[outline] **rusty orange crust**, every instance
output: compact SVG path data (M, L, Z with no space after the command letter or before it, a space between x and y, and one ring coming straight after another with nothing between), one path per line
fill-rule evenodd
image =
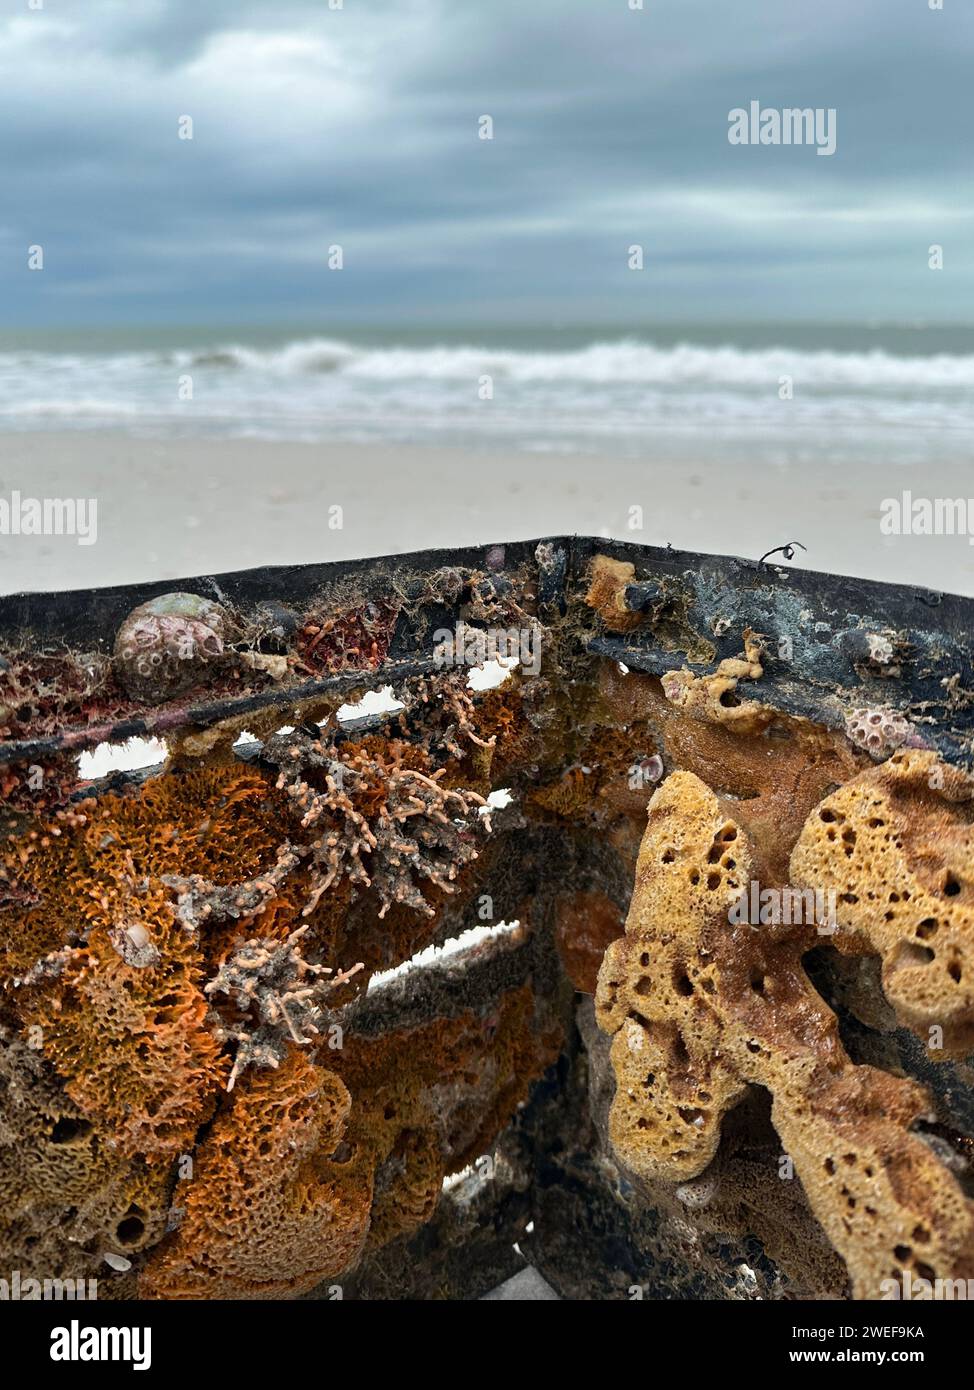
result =
M154 780L136 797L107 797L57 819L31 840L11 844L5 870L35 906L8 915L3 946L8 993L15 996L25 1035L33 1029L81 1113L123 1153L157 1159L191 1148L199 1124L209 1116L226 1078L226 1060L206 1023L207 1004L201 988L208 969L205 946L175 920L162 874L188 868L227 883L272 861L279 834L267 780L235 770L206 770ZM134 931L152 947L155 962L141 969L123 959L120 933Z
M142 1297L219 1299L294 1296L340 1274L366 1250L413 1231L432 1215L447 1175L486 1152L536 1076L557 1054L557 1038L539 1039L532 1030L530 990L524 988L506 997L496 1017L478 1018L473 1013L373 1039L349 1038L340 1051L322 1054L319 1065L296 1053L277 1071L252 1071L199 1148L193 1180L177 1187L176 1201L185 1187L186 1212L178 1231L153 1252L139 1285Z
M272 872L288 821L284 794L273 773L218 762L152 779L139 792L87 800L7 842L3 864L9 906L2 946L5 1018L16 1023L0 1051L0 1244L17 1268L32 1268L24 1240L35 1245L44 1270L98 1276L105 1296L131 1295L135 1274L108 1274L100 1253L132 1258L152 1249L138 1284L143 1297L292 1297L345 1268L366 1248L382 1244L428 1219L440 1194L444 1174L484 1153L558 1049L557 1039L535 1028L533 993L525 987L501 997L494 1015L466 1015L375 1040L347 1039L342 1052L291 1049L280 1066L249 1068L227 1094L231 1061L217 1000L204 990L244 938L284 941L303 919L308 926L307 951L337 964L336 952L361 945L372 967L392 964L427 944L437 924L396 904L377 932L374 905L351 924L347 884L335 884L302 919L311 883L302 864L279 883ZM236 918L181 918L169 875L209 885L214 903L225 885L249 903L244 879L263 889ZM382 765L427 767L422 750L372 739L345 748L369 772L359 799L364 815L382 798ZM354 939L372 921L367 941Z

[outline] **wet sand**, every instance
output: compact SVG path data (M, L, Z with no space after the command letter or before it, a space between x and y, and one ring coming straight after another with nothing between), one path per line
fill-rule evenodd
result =
M51 590L215 573L268 564L302 564L444 546L474 545L574 532L753 558L786 541L803 540L808 550L792 562L806 567L974 595L974 549L964 536L886 538L879 530L881 500L910 487L916 495L965 497L974 492L974 471L966 458L887 465L880 456L861 457L850 447L802 455L767 447L715 444L716 461L700 461L700 444L658 443L641 459L418 447L196 439L155 440L118 434L77 432L0 435L0 496L97 498L97 542L85 547L69 536L0 536L0 592ZM629 524L642 507L642 530ZM329 523L341 507L341 530Z

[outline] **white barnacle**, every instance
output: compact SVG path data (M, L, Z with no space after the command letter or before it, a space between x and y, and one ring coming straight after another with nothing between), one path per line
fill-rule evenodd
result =
M702 1209L710 1205L716 1193L717 1183L715 1177L704 1174L696 1178L681 1184L675 1189L675 1195L682 1205L691 1209Z

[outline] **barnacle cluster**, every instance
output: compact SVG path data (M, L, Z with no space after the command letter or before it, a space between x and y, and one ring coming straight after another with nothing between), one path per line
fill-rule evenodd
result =
M845 721L845 730L851 742L864 749L877 760L888 756L901 747L924 747L924 740L912 723L899 711L878 707L862 707L851 710Z
M226 614L220 605L191 593L172 593L150 600L133 611L120 626L115 643L115 671L120 682L130 695L154 703L179 694L198 684L203 674L223 657L227 628Z

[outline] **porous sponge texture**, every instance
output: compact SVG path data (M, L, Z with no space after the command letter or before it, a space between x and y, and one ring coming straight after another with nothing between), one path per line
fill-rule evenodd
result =
M110 796L85 805L62 831L57 822L26 844L12 841L6 860L7 871L32 905L9 915L5 940L7 986L26 1032L32 1029L81 1113L124 1153L153 1159L174 1155L191 1146L226 1079L227 1060L207 1024L207 1004L201 988L207 972L206 944L176 921L162 876L173 871L199 872L218 882L231 883L272 863L280 837L271 790L265 778L231 769L208 769L152 781L139 796ZM120 951L123 934L137 927L155 954L147 967L130 963ZM51 954L54 958L37 974L38 963Z
M830 793L809 815L791 857L791 880L834 894L838 923L881 957L883 988L900 1022L918 1032L936 1050L962 1054L974 1048L974 781L960 770L941 763L932 751L902 751Z
M433 1214L445 1176L487 1151L545 1065L557 1055L557 1039L534 1033L532 992L524 987L505 996L494 1015L468 1013L373 1038L352 1036L316 1064L303 1053L293 1053L277 1071L248 1071L200 1148L192 1181L186 1184L186 1212L178 1231L153 1252L139 1286L145 1297L226 1299L293 1297L341 1274L363 1253L417 1228Z
M343 739L333 747L303 726L291 741L322 744L297 778L228 758L197 766L183 760L131 792L19 817L0 855L5 931L0 935L0 1265L45 1274L103 1274L107 1291L169 1298L291 1297L338 1278L367 1252L410 1235L434 1213L445 1177L487 1152L560 1047L530 987L507 986L491 1003L379 1035L354 1033L332 1053L324 1034L292 1029L243 1068L228 1094L230 1066L241 1058L240 1029L255 1023L239 1002L206 992L246 938L275 958L301 922L300 957L313 971L361 965L337 1001L345 1004L375 970L399 963L437 938L446 918L460 917L512 842L502 836L456 864L456 878L416 876L416 856L396 843L392 855L364 854L365 876L388 881L385 897L357 873L331 876L330 849L347 850L330 787L337 763L356 772L347 779L352 825L375 827L395 780L427 792L399 806L423 811L431 867L462 831L452 823L463 798L471 800L463 835L480 834L476 805L491 787L511 783L534 833L573 866L569 881L558 880L554 930L565 967L578 988L596 992L616 1084L610 1134L621 1160L685 1211L706 1199L724 1132L722 1160L744 1115L763 1093L816 1217L864 1296L877 1296L877 1281L908 1269L925 1277L966 1273L971 1255L971 1206L932 1149L912 1131L932 1106L920 1086L885 1073L851 1065L834 1019L802 969L802 952L824 942L884 963L884 984L900 1021L926 1035L943 1027L945 1053L973 1045L974 1000L967 968L974 899L970 783L931 755L907 746L881 767L841 734L776 711L747 695L764 676L761 639L747 632L741 656L719 663L710 676L671 670L661 681L600 664L597 686L578 679L537 697L544 683L512 680L487 695L476 708L455 690L449 701L421 699L426 739ZM840 931L833 938L791 925L730 920L728 906L752 881L836 892ZM614 561L594 569L592 600L610 630L651 629L662 643L668 600L642 615L626 609L633 568ZM758 1235L787 1221L802 1192L796 1186L775 1216L745 1226ZM178 879L211 916L177 911ZM118 1280L103 1262L106 1254L130 1255L135 1267ZM636 874L625 934L619 904ZM664 777L642 834L649 787ZM716 1163L734 1203L731 1165ZM739 1199L752 1213L767 1189Z
M350 1104L349 1094L338 1077L315 1067L303 1053L292 1053L278 1070L248 1071L197 1153L193 1178L177 1189L177 1202L185 1186L185 1211L179 1231L155 1250L139 1284L140 1297L233 1299L288 1297L308 1290L343 1269L358 1253L366 1234L371 1193L367 1181L351 1181L329 1157L338 1145Z
M687 668L666 672L661 681L663 693L669 701L692 716L732 727L742 732L761 732L773 722L776 711L757 701L743 699L736 694L740 681L757 681L763 676L763 646L758 637L747 630L744 634L744 651L740 657L723 659L711 675L696 675Z
M694 773L719 793L734 800L735 816L749 832L757 877L766 886L788 883L790 853L809 813L831 788L851 779L871 763L864 754L852 750L842 735L764 707L748 701L748 719L728 720L740 706L726 707L719 702L728 689L725 676L717 680L717 695L704 678L697 701L666 699L660 680L620 673L614 663L605 663L600 670L600 702L605 720L628 726L638 722L656 731L657 746L668 767ZM648 797L644 794L639 814L642 822ZM679 693L687 689L686 681L679 682Z
M597 980L596 1007L600 1028L613 1035L612 1060L618 1086L610 1117L610 1139L629 1168L642 1175L680 1181L700 1174L717 1152L722 1115L743 1092L745 1083L721 1055L721 1014L701 1004L718 993L717 959L702 942L709 926L726 918L728 904L750 877L751 857L736 824L721 810L716 798L693 774L674 773L652 798L650 827L641 846L625 936L609 945Z
M15 1039L0 1050L0 1267L20 1270L23 1277L81 1278L109 1274L102 1258L106 1252L126 1258L158 1241L164 1233L168 1206L169 1172L162 1164L150 1168L139 1159L127 1159L81 1115L40 1053Z
M42 1030L45 1054L65 1079L67 1092L85 1115L113 1137L121 1152L157 1157L178 1153L193 1144L195 1135L227 1073L226 1061L206 1023L207 1007L199 988L203 978L191 941L176 923L160 924L154 940L165 954L165 963L138 973L119 957L103 929L93 929L86 947L65 966L57 995L24 1002L23 1016L28 1026Z
M846 1263L857 1297L880 1297L882 1281L910 1269L926 1277L967 1277L974 1266L974 1207L911 1126L931 1109L922 1087L872 1068L854 1066L840 1043L835 1016L807 980L800 957L815 941L815 928L733 922L728 911L751 877L754 859L749 837L732 812L694 773L680 772L670 775L650 802L625 936L609 946L600 972L596 1001L597 1023L612 1037L611 1060L617 1086L608 1121L611 1141L620 1159L637 1177L681 1183L701 1175L716 1154L723 1118L753 1085L772 1094L772 1118L816 1216Z
M296 1034L293 1011L275 1049L259 1048L228 1090L240 1029L256 1025L243 1008L206 991L247 938L258 941L269 962L301 922L306 981L363 960L338 1003L343 1005L371 969L397 963L428 944L439 923L402 902L380 921L374 895L356 899L345 880L316 895L311 832L301 836L275 771L216 760L202 765L178 765L136 789L93 797L10 830L0 852L5 921L0 950L0 1248L26 1274L36 1253L38 1274L95 1274L104 1290L128 1296L137 1278L146 1297L294 1297L345 1269L364 1250L411 1231L433 1213L447 1172L486 1152L559 1046L537 1026L530 987L502 992L484 1015L470 1013L378 1039L345 1036L343 1049L330 1052L326 1027ZM426 757L404 743L368 740L341 746L366 765L380 799L391 770ZM301 992L299 977L278 978L271 969L266 988ZM119 1277L105 1255L132 1258L133 1268ZM431 891L438 914L450 895L436 886Z
M457 1171L489 1151L494 1139L527 1095L531 1084L557 1056L561 1037L557 1029L538 1029L534 1019L534 999L530 986L522 986L503 995L486 1015L467 1011L455 1017L436 1019L419 1027L366 1038L352 1037L330 1062L346 1082L354 1098L348 1141L372 1155L377 1172L395 1151L404 1133L427 1130L435 1134L439 1157L438 1186L446 1174Z
M147 901L140 881L169 873L201 873L220 883L236 883L270 864L280 840L281 807L266 776L232 767L208 766L151 779L136 795L108 795L80 803L72 812L59 814L28 835L7 840L0 867L14 902L23 901L25 907L8 913L0 953L3 978L25 974L43 955L75 940L87 923L110 925L136 917L148 921L171 896L158 882Z
M591 565L590 584L584 601L598 613L608 631L619 633L632 631L643 625L645 620L640 611L633 612L625 606L625 588L635 582L635 567L630 563L616 560L604 555L596 555Z

